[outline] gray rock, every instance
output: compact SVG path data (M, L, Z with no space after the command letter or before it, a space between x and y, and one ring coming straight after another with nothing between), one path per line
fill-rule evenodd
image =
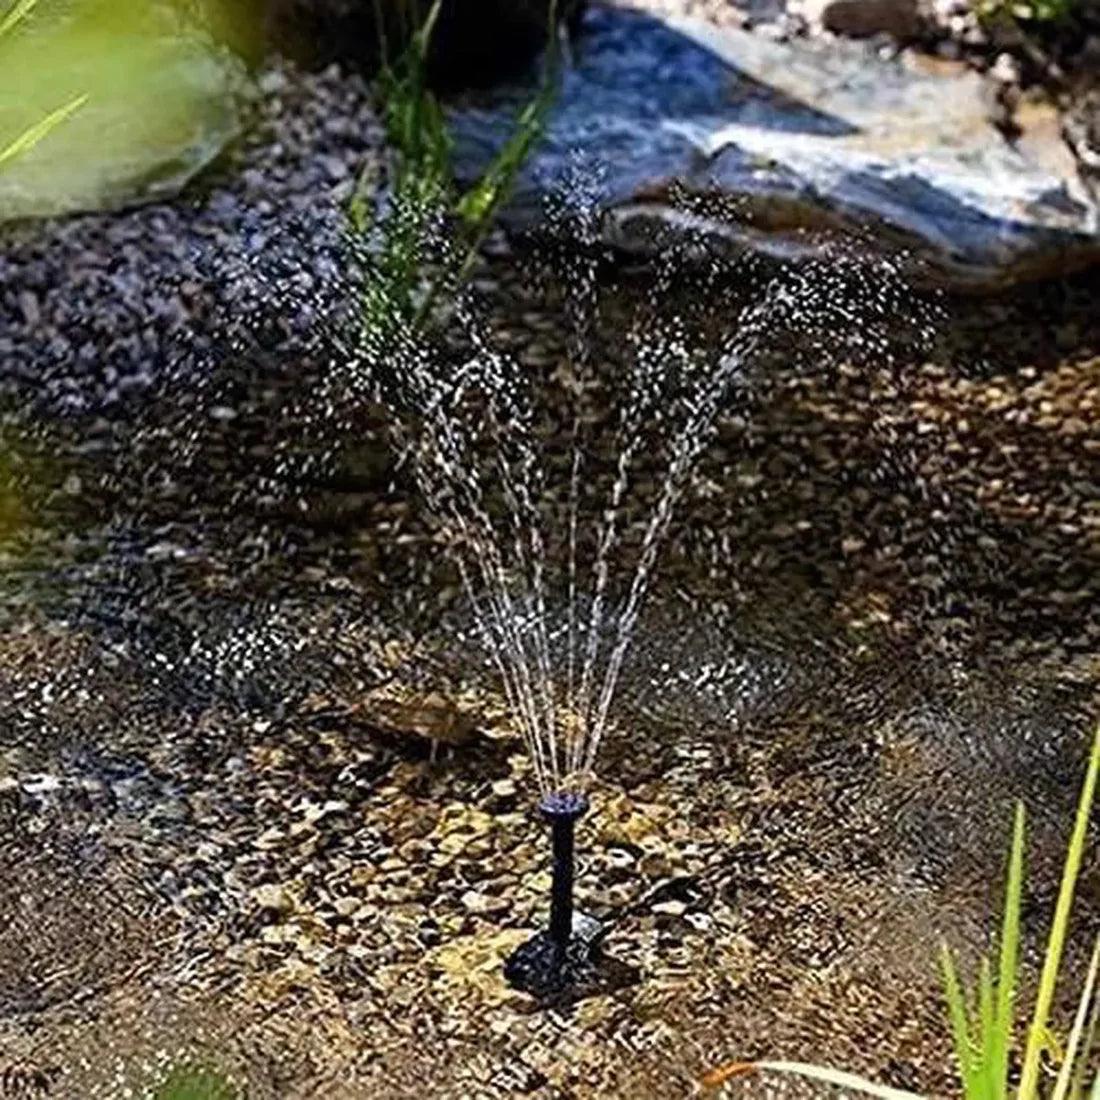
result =
M1082 172L1095 188L1100 178L1100 91L1094 90L1082 97L1067 114L1064 123L1064 136L1077 159Z
M528 165L506 216L511 229L553 229L544 215L547 196L588 163L604 241L627 252L652 253L672 234L703 232L714 246L794 258L819 251L822 234L840 233L900 257L929 282L985 289L1082 268L1100 259L1100 224L1097 207L1073 171L1063 171L1057 151L1007 142L989 121L985 92L978 74L916 72L904 58L885 62L856 42L776 42L742 31L598 8L591 13L545 140ZM532 94L527 86L496 97L469 97L454 112L460 177L473 179L508 132L516 108Z

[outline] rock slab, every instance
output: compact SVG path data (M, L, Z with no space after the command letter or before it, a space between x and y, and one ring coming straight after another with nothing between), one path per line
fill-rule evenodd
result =
M866 37L882 34L889 35L898 40L905 40L915 37L920 29L920 18L917 0L808 0L802 5L801 12L808 21L834 33L856 37Z
M604 242L643 255L665 246L669 233L702 232L717 246L794 257L818 251L823 235L840 233L903 258L925 282L980 291L1077 270L1100 260L1100 213L1064 148L1037 148L1034 142L1009 143L991 123L982 79L974 72L919 71L903 59L884 61L857 42L780 42L734 29L610 8L591 11L544 142L529 163L505 218L513 229L547 229L546 200L584 165L595 180ZM474 179L510 130L515 111L532 95L529 84L492 97L467 97L453 112L460 178Z

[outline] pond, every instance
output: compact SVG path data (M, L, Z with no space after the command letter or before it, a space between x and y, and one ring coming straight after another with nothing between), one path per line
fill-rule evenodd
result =
M363 254L348 244L344 211L363 158L382 158L383 135L367 82L336 67L312 74L269 61L249 137L179 199L7 228L0 257L0 391L4 395L0 668L0 891L0 1080L52 1097L145 1096L174 1064L212 1066L252 1097L689 1096L707 1071L741 1058L781 1057L845 1068L923 1095L957 1095L939 968L942 940L970 967L995 938L1015 800L1029 807L1024 992L1032 990L1078 798L1100 688L1100 278L1094 269L988 293L916 276L899 255L816 237L810 257L715 250L711 221L653 249L599 239L582 217L606 178L581 160L555 235L490 230L431 342L390 343L380 366L359 341ZM605 958L545 999L511 986L504 961L547 924L552 861L540 796L582 789L590 808L576 823L575 904L599 924ZM1071 1019L1100 913L1100 871L1092 847L1085 858L1059 1010ZM822 1096L822 1085L750 1077L728 1094ZM480 99L455 119L484 123Z

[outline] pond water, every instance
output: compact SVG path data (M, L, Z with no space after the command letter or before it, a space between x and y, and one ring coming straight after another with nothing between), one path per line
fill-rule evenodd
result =
M579 901L609 925L609 949L631 978L546 1012L503 983L501 960L545 920L547 860L533 768L474 624L437 521L390 448L386 410L367 402L337 408L319 316L336 281L323 218L304 227L261 218L185 272L188 324L160 331L168 308L134 295L134 341L149 340L148 378L119 387L108 355L82 385L6 372L3 634L0 638L0 912L0 1058L58 1077L58 1096L122 1096L145 1068L181 1057L214 1060L249 1082L249 1096L682 1095L703 1071L736 1057L779 1051L860 1070L894 1085L943 1094L951 1081L935 959L941 936L973 955L992 930L1013 798L1026 798L1034 823L1029 925L1038 930L1052 898L1099 685L1100 327L1092 275L985 300L918 294L888 272L817 269L796 312L775 309L773 272L600 263L582 288L601 302L583 331L592 377L585 413L598 430L630 368L632 332L650 343L674 336L715 360L749 314L763 327L750 384L729 394L679 503L610 712L580 833ZM535 433L548 474L547 517L558 519L572 464L577 298L545 252L493 238L473 282L477 338L516 360L544 409ZM54 308L38 268L66 246L64 226L9 248L4 311ZM660 487L659 446L642 454L609 584L625 584ZM581 510L582 547L599 519L615 453L594 442ZM1081 884L1081 944L1097 924L1100 877L1093 859ZM263 257L270 280L251 283L237 256ZM561 586L548 588L549 616L569 616ZM561 577L562 528L545 559ZM456 325L453 355L470 349Z

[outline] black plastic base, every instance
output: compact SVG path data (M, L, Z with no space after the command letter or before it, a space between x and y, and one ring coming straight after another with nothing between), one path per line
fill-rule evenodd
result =
M515 950L505 963L505 977L513 987L540 998L552 997L593 984L598 978L598 968L602 955L602 944L606 931L596 918L574 912L571 937L564 949L548 932L539 933Z

